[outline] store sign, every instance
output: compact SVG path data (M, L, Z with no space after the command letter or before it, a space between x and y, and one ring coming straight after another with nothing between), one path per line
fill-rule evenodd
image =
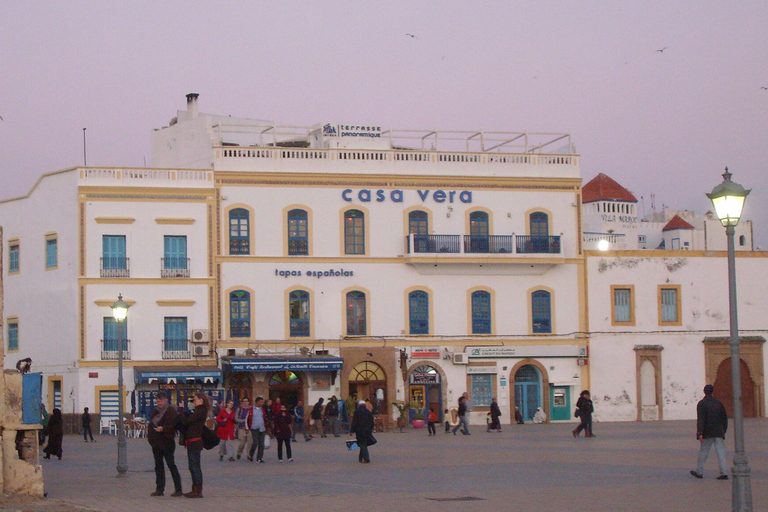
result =
M231 360L230 365L230 371L235 372L258 372L281 371L322 371L341 370L343 365L343 360L339 358L337 359L328 359L309 361L293 360Z
M388 199L393 202L404 203L405 193L402 189L384 190L380 189L376 190L366 189L361 189L356 191L352 189L346 189L342 191L341 197L344 201L351 202L356 200L363 203L372 202L384 202ZM470 191L417 189L416 192L422 202L426 202L430 198L437 203L452 203L459 202L468 204L472 202L472 192Z
M98 378L99 376L98 372L89 372L88 376L90 377L88 378Z
M490 346L468 347L467 351L469 358L518 358L535 357L539 358L554 357L568 357L577 358L586 356L586 347L578 345L537 345L533 346Z
M484 365L482 366L467 366L467 374L497 374L497 369L496 365Z
M346 270L342 268L338 269L330 268L332 269L326 269L296 270L276 269L274 269L275 276L287 278L290 277L299 277L304 276L317 278L319 279L325 277L349 277L354 276L354 271L350 270Z
M410 357L415 359L422 358L438 359L441 358L439 348L432 347L428 348L420 347L412 347Z
M376 126L364 125L332 124L327 123L323 127L323 137L340 137L363 138L380 138L382 133L381 127Z
M410 384L436 384L439 382L437 373L430 374L416 373L411 374Z

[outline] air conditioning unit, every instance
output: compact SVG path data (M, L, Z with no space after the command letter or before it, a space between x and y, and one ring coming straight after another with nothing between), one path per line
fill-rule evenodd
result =
M453 363L455 364L459 364L464 365L468 364L468 358L466 353L454 353L453 356Z
M208 342L192 342L192 352L193 356L198 357L204 357L209 356L210 352L210 346Z
M209 330L205 329L193 329L191 332L191 338L192 342L206 342L206 343L210 341L210 337Z

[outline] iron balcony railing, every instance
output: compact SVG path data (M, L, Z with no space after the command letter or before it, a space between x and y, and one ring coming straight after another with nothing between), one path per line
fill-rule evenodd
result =
M184 339L164 338L162 341L162 359L191 359L190 346L190 339Z
M100 257L100 277L117 278L125 278L130 277L130 260L126 257Z
M190 278L189 262L189 258L181 257L171 257L167 258L161 258L161 278Z
M101 339L101 360L117 360L119 356L119 341L116 339ZM130 339L123 339L123 359L127 360L131 360L130 343Z
M455 254L561 254L560 236L496 235L425 235L411 234L405 238L406 253L411 254L427 253L432 254L440 253Z

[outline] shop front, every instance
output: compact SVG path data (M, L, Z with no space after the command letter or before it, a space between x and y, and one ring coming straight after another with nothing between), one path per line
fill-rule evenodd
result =
M134 367L134 375L136 387L131 396L131 409L137 417L148 418L157 403L156 398L158 391L164 391L168 394L170 404L180 410L187 409L194 393L201 391L208 395L214 407L219 406L224 398L224 390L222 386L222 371L217 367L211 366L205 367L192 366L188 367Z

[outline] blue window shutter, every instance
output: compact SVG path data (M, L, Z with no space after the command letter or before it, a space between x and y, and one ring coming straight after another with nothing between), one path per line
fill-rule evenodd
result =
M532 293L531 297L532 319L532 327L533 333L552 333L551 316L551 296L548 291L539 290Z
M429 297L427 293L419 290L409 293L409 312L410 334L429 334Z

